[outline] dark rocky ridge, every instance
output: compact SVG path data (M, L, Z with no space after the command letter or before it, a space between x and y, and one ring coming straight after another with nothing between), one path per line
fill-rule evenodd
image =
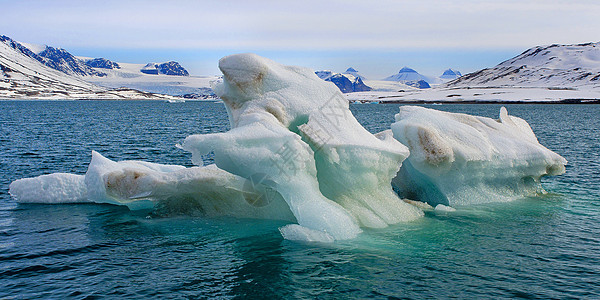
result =
M85 62L75 57L68 52L66 50L47 46L45 50L37 54L33 52L28 48L6 36L0 36L0 42L3 42L19 52L38 61L43 64L54 69L65 73L71 75L90 76L88 75L99 76L106 76L106 74L95 70L85 64Z
M354 80L351 81L350 77L343 74L338 73L324 79L333 83L344 93L357 92L364 91L368 91L372 90L372 88L364 84L360 77L353 77Z
M43 60L39 61L52 68L71 75L90 76L106 76L106 74L95 70L83 61L75 57L64 49L46 46L46 49L38 54Z
M85 63L88 66L93 68L114 69L119 69L121 68L118 63L102 58L93 58L95 59L86 60Z
M152 75L165 74L163 75L185 76L189 76L188 71L181 66L178 62L174 61L169 61L171 62L167 62L159 64L153 63L149 63L140 70L143 73Z

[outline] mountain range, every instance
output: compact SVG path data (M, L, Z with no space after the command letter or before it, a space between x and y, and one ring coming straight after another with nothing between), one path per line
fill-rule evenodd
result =
M35 53L30 49L15 41L5 36L0 36L0 99L128 99L172 99L173 97L148 93L126 88L110 89L93 84L84 80L82 76L89 76L102 77L107 76L96 71L81 60L74 57L64 50L48 47L39 53Z
M439 78L443 81L445 82L453 80L458 78L462 76L461 72L452 69L448 69L443 72L443 73Z
M586 44L537 46L529 49L517 56L501 63L494 67L467 74L446 84L450 87L550 87L567 88L600 86L600 43L584 43Z
M318 77L322 79L333 83L344 93L358 92L365 91L369 91L373 89L366 85L363 81L364 77L360 76L356 70L351 67L344 73L335 73L331 71L327 70L317 71L315 73Z
M415 70L411 68L405 66L396 74L387 77L382 80L389 81L400 82L405 84L419 89L423 89L430 88L432 84L439 84L444 83L458 78L463 75L458 71L452 69L448 69L444 71L442 75L436 78L432 77L425 76L419 73Z
M352 67L341 73L326 71L314 72L322 79L333 83L344 93L364 92L385 93L401 92L412 93L410 97L429 97L433 99L453 98L478 100L484 98L494 100L499 97L508 98L506 89L512 89L514 99L530 99L539 98L544 94L543 99L598 99L600 90L600 43L538 46L529 49L517 56L492 67L461 76L459 71L448 69L438 78L429 78L408 67L402 68L398 73L381 80L368 80ZM220 76L192 76L177 62L137 64L116 62L103 58L78 57L61 48L34 45L17 42L6 36L0 36L0 99L125 99L172 98L176 96L198 99L211 99L216 97L210 87L214 82L221 80ZM514 88L528 88L529 95L521 97ZM431 87L430 83L435 85L431 93L414 92ZM556 97L558 90L570 90ZM458 89L471 91L463 93L455 93ZM499 92L491 91L498 88L505 89ZM585 93L576 93L572 91L585 91Z

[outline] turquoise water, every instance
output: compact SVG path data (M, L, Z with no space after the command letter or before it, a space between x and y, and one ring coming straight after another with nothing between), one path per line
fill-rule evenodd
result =
M219 103L186 102L178 104L136 101L2 101L0 107L0 298L193 298L534 298L600 298L600 260L600 105L507 105L508 112L528 121L542 144L564 156L569 162L566 175L543 179L548 195L505 203L498 203L462 208L452 213L427 212L421 220L377 230L366 230L358 239L330 244L292 242L283 240L277 229L282 223L277 221L221 218L206 219L194 214L166 217L130 212L125 208L107 205L18 205L8 196L8 186L13 180L56 172L85 173L93 149L114 160L133 159L190 166L190 155L173 146L190 134L225 131L228 127L224 106ZM388 128L399 105L352 105L357 120L374 133ZM431 108L497 117L500 105L438 105Z

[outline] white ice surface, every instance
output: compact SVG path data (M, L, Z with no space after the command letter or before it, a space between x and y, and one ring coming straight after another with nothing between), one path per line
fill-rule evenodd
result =
M434 209L434 211L443 212L452 212L456 211L456 209L452 207L441 204L438 204Z
M384 227L389 224L416 219L423 215L420 210L400 200L392 191L390 182L408 153L406 148L392 138L378 139L363 128L352 115L342 94L335 86L320 79L309 69L282 65L252 54L241 54L222 58L219 65L224 75L224 83L214 89L226 104L232 129L226 133L190 136L184 141L183 148L193 153L194 161L200 163L200 156L214 150L216 164L222 169L243 177L259 174L266 174L276 190L283 196L301 226L311 229L325 232L336 239L352 238L360 232L359 226L374 227Z
M391 127L395 138L409 147L411 154L404 164L394 181L395 186L401 190L403 196L435 204L441 204L454 206L497 201L509 201L521 196L532 195L543 191L540 184L540 177L548 175L558 175L564 173L567 160L546 148L539 143L527 122L517 117L509 116L505 108L501 108L499 120L462 114L444 112L415 106L401 106L395 122Z
M87 191L83 175L78 175L63 173L57 173L53 174L45 175L33 178L26 178L17 180L11 183L9 187L9 193L21 203L81 203L90 202L87 197Z
M85 180L88 190L88 197L92 202L126 205L131 209L143 209L157 207L183 214L187 211L205 216L230 216L254 218L277 219L293 221L294 219L280 195L264 186L259 180L251 182L247 179L228 173L214 166L186 168L182 166L164 165L138 161L128 161L114 162L102 156L98 153L94 152Z
M92 76L84 78L88 81L101 86L113 88L125 87L149 92L173 95L181 95L191 93L198 93L200 88L211 88L211 85L221 80L219 76L179 76L159 74L157 75L145 74L139 71L146 65L144 64L123 63L119 62L120 69L109 69L95 68L95 70L108 74L103 77Z
M315 230L295 224L291 224L284 226L279 229L283 237L288 240L302 241L315 242L332 242L335 240L332 236L327 233L323 231Z
M83 175L58 173L17 180L10 184L10 194L21 203L45 203L49 204L86 202L97 203L106 203L126 206L133 210L154 209L166 214L191 214L209 217L222 216L283 220L294 222L295 218L279 194L262 184L259 177L253 181L228 173L214 166L186 168L182 166L158 164L140 161L124 161L114 162L94 151L87 173Z

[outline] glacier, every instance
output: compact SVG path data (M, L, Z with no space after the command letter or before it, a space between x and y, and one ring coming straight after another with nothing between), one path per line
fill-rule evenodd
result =
M310 69L283 65L254 54L237 54L221 58L219 67L224 76L214 90L225 104L231 129L226 132L188 136L178 147L191 153L195 167L159 164L140 161L113 161L94 151L86 175L58 173L16 180L10 186L9 193L21 203L67 203L92 202L127 206L130 210L150 210L159 214L192 213L207 217L225 216L282 220L290 223L279 229L284 239L327 242L355 238L365 228L382 228L392 224L416 220L424 216L423 210L452 211L457 206L494 201L507 201L522 196L542 192L540 176L563 174L567 162L564 158L540 145L526 121L508 114L503 107L498 120L403 105L390 129L374 135L361 126L350 111L348 102L334 84L322 80ZM204 165L203 156L214 152L214 164Z

